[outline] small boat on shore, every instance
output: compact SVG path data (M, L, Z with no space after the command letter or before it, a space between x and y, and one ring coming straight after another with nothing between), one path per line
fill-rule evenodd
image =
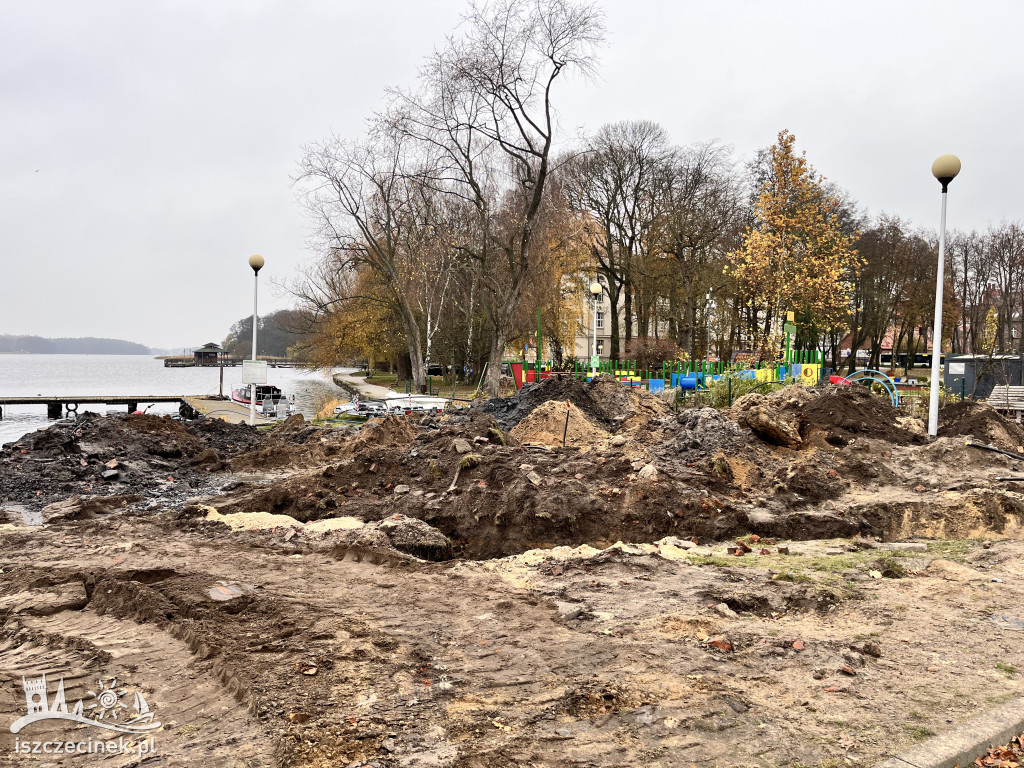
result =
M293 396L286 397L278 387L270 385L255 385L256 408L264 413L272 413L280 416L282 411L289 415L294 409ZM247 406L251 404L253 385L246 385L232 391L230 400Z

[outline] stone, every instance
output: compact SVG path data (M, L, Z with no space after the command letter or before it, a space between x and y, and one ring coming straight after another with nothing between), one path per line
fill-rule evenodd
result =
M527 478L529 482L535 486L540 486L542 482L542 479L538 473L534 471L532 471L527 474Z
M610 445L617 447L625 446L627 440L624 436L620 435L616 435L610 439Z
M882 650L878 644L872 641L865 641L858 650L863 654L875 658L881 658L882 654Z
M862 667L866 664L864 657L859 653L855 651L847 651L842 654L843 660L851 667Z
M799 448L803 442L799 432L799 421L796 415L789 412L775 411L760 405L752 404L741 412L737 420L741 426L745 426L769 441L786 447Z
M119 466L119 462L114 458L103 465L109 469L115 469Z
M648 463L639 470L638 479L642 481L655 482L658 480L658 472L656 467L652 464Z
M724 617L731 618L739 618L739 615L729 607L726 603L722 602L715 605L714 610Z
M107 470L101 473L101 478L106 481L113 481L119 479L120 473L116 470L110 469L112 470Z
M879 548L892 551L901 551L921 553L927 553L928 548L926 543L908 542L887 542L879 545Z
M586 611L583 605L557 601L555 606L560 618L565 621L570 621L578 618Z
M408 494L411 490L410 486L404 484L400 484L395 487L394 492L395 495L401 495Z
M456 438L453 442L453 449L460 454L466 454L472 451L471 443L463 438Z

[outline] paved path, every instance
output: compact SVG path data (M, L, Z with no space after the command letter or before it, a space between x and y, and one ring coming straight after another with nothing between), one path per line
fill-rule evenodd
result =
M397 394L394 390L383 386L367 383L363 377L354 375L356 369L339 369L334 375L337 380L342 381L354 388L362 395L375 399L380 399Z

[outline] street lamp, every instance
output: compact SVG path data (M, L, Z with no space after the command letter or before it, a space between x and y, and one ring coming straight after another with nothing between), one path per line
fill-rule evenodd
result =
M597 304L603 290L601 284L595 281L590 285L589 289L593 299L594 334L591 365L592 371L592 378L596 378L597 364L598 355L597 348Z
M949 183L957 176L961 169L961 161L955 155L945 154L936 159L932 166L932 173L940 183L942 188L939 251L938 256L936 298L932 340L933 346L930 389L928 431L929 436L937 436L940 364L942 333L942 312L944 277L944 255L946 216L947 192Z
M706 299L706 355L708 362L709 369L711 365L711 349L710 345L711 341L711 306L712 290L710 286L707 290Z
M257 309L258 285L258 273L265 263L264 259L261 255L255 254L249 257L248 262L254 273L254 304L252 324L252 340L251 359L257 361L257 322L258 318ZM255 426L256 406L256 384L250 384L250 426Z

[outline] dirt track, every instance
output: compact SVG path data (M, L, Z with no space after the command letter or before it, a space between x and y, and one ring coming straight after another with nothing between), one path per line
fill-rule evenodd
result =
M390 421L349 437L294 423L263 439L243 431L211 437L156 421L105 420L59 448L30 441L4 451L0 507L10 509L0 557L0 723L24 714L23 675L64 676L69 703L103 678L142 690L162 724L149 765L437 766L574 765L867 765L1021 692L1023 497L992 480L1013 465L1009 459L965 448L959 435L930 444L890 416L879 433L874 401L835 393L808 398L801 392L738 404L730 419L709 410L672 414L651 401L593 409L563 391L603 437L576 448L529 447L484 413L421 425ZM1017 426L975 409L970 434L1016 449ZM86 764L12 753L15 735L0 729L0 764ZM137 474L99 481L94 475L122 445ZM932 540L924 552L884 550L878 542L918 537L976 538L970 542ZM34 739L67 736L64 722L31 725ZM50 520L41 529L21 526L26 512ZM175 491L152 460L173 463ZM90 496L84 487L102 482L107 496ZM726 554L739 537L750 552ZM210 448L218 461L190 462ZM135 764L126 757L105 759L104 765Z

